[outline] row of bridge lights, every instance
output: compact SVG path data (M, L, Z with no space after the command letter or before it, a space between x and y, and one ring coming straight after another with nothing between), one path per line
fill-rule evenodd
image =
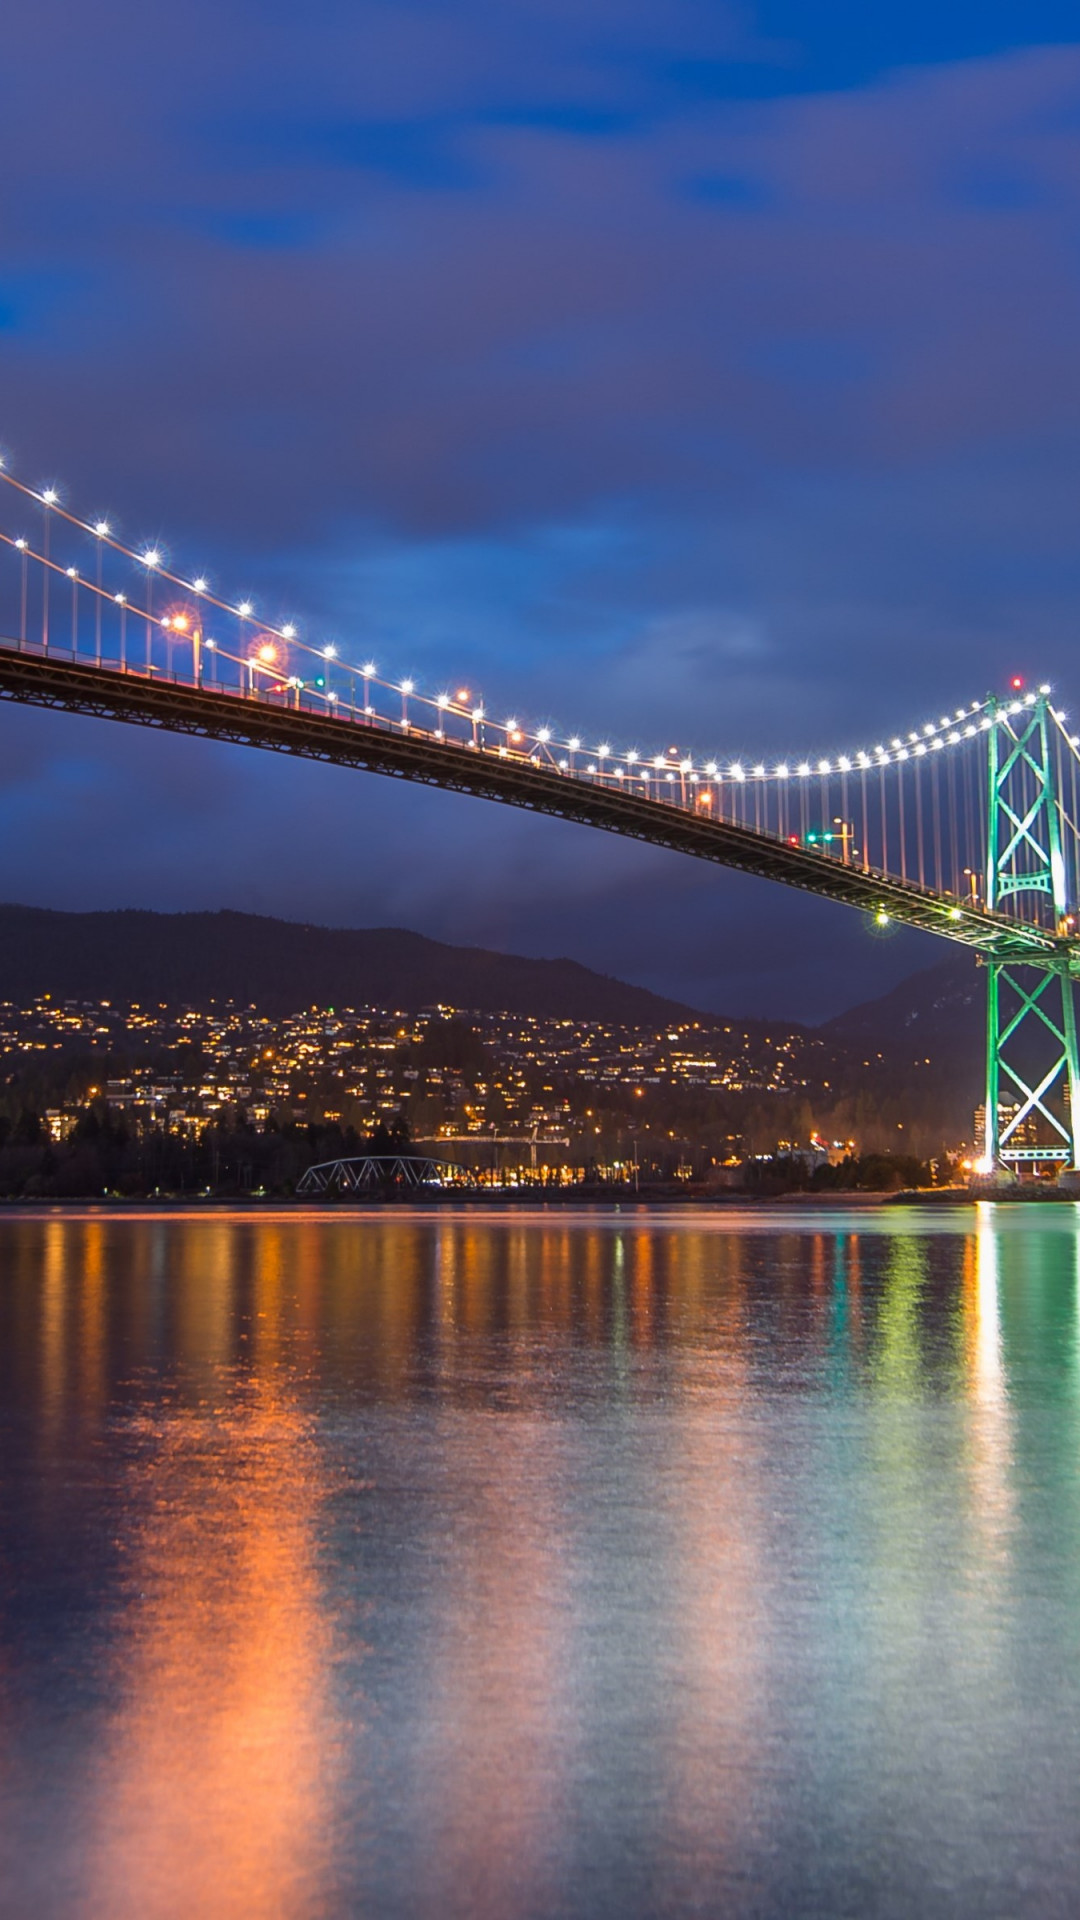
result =
M749 768L732 761L725 776L718 762L709 760L700 771L689 757L672 764L674 748L649 760L631 749L621 756L631 777L640 764L640 778L648 780L659 772L671 783L680 775L698 784L702 775L713 781L779 780L859 773L916 759L972 739L995 724L983 700L914 731L871 750L814 762L778 763L770 774L763 762ZM5 472L0 458L0 475L47 508L58 508L69 521L170 582L209 600L217 609L246 621L254 618L254 603L245 599L234 606L210 594L208 579L200 575L188 583L164 569L162 552L153 546L138 554L115 538L107 519L87 523L60 507L58 491L50 485L37 494ZM514 718L502 723L490 722L483 705L468 707L468 689L461 689L455 700L446 692L432 698L418 693L411 677L396 683L379 679L374 662L354 669L365 682L365 716L374 715L370 693L372 683L402 696L402 725L408 727L407 701L413 695L442 715L451 712L477 726L493 724L506 734L510 746L525 745L526 735ZM251 681L256 666L277 675L283 686L300 691L302 679L277 673L277 652L273 642L261 641L246 661ZM267 624L264 631L330 664L339 657L333 644L319 649L299 640L294 623L277 628ZM1030 691L998 710L998 720L1014 717L1035 703L1036 694ZM595 760L584 769L591 776L603 776L612 748L606 742L595 749ZM184 615L165 615L159 623L163 630L187 633L190 624ZM531 737L546 751L553 745L552 729L541 726ZM581 739L576 736L557 744L573 756L584 750ZM126 594L110 596L118 606L130 605ZM560 771L575 771L570 760L556 761ZM618 780L629 776L617 763L611 773ZM1080 735L1066 735L1074 749L1080 747ZM330 705L338 704L338 696L330 690L325 697ZM66 568L67 577L78 581L78 569ZM26 552L28 542L17 538L15 548ZM213 638L204 642L210 652L219 650ZM1065 714L1051 708L1055 721L1064 722ZM446 738L442 726L434 730L436 739ZM1047 696L1052 688L1043 683L1038 692ZM1023 683L1013 679L1014 691Z

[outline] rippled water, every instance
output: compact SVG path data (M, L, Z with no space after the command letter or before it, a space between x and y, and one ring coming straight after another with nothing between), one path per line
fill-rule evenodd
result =
M1075 1914L1080 1898L1080 1213L1069 1206L957 1211L680 1213L6 1217L0 1218L0 1912L7 1917L491 1916Z

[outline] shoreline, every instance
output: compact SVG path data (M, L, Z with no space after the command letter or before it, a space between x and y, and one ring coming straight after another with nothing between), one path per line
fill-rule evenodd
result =
M386 1196L206 1195L169 1194L133 1195L35 1195L0 1197L0 1214L72 1211L122 1215L133 1212L171 1214L242 1214L293 1213L326 1218L376 1216L399 1211L436 1213L447 1209L496 1214L525 1209L557 1213L567 1210L638 1212L692 1210L740 1213L765 1209L803 1208L822 1213L864 1211L900 1206L937 1210L979 1204L1029 1205L1034 1204L1079 1205L1080 1194L1055 1191L1051 1185L989 1192L971 1188L916 1189L893 1192L840 1191L769 1194L577 1191L563 1194L523 1189L503 1193L447 1192L434 1194L411 1191Z

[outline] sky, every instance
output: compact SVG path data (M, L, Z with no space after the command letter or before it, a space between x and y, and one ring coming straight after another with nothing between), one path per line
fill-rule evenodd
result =
M108 0L94 9L24 0L7 13L0 93L0 448L20 476L195 570L429 687L461 679L495 704L570 732L733 757L817 757L930 719L1023 672L1080 701L1074 634L1080 587L1080 34L1074 8L1048 0L967 5L611 0L312 0L303 9L274 0ZM404 925L439 938L578 960L712 1010L820 1020L944 956L928 938L876 936L849 911L682 858L457 796L67 716L0 710L0 897L58 907L240 908L334 925Z

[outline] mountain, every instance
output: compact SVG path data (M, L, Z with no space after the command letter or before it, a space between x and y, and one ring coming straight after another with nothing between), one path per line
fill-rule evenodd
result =
M981 1071L985 1033L985 978L971 953L959 950L937 966L917 973L886 994L840 1014L816 1030L821 1037L857 1052L880 1054L888 1064L900 1067L927 1059L942 1069L957 1061L968 1068L973 1060Z
M256 1005L273 1016L311 1005L344 1007L368 1004L408 1012L439 1003L472 1010L655 1026L686 1019L715 1023L713 1018L567 960L536 960L440 943L400 929L354 930L330 929L230 911L163 914L140 910L77 913L0 904L0 1000L23 1004L46 992L57 998L205 1005L210 999Z
M971 953L959 951L935 967L916 974L876 1000L857 1006L815 1030L823 1042L838 1054L838 1082L850 1090L864 1089L864 1110L903 1116L903 1130L925 1143L935 1135L947 1139L972 1138L975 1109L984 1097L986 993L984 976ZM865 1125L858 1126L861 1135L869 1133Z

